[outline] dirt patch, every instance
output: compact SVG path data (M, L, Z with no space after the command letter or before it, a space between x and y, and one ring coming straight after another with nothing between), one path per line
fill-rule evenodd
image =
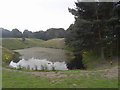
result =
M57 78L55 77L59 78L66 77L69 75L66 75L70 73L71 75L73 71L73 74L75 72L80 72L80 76L90 76L91 74L95 75L93 74L97 72L99 73L100 72L102 76L103 77L107 78L118 77L118 66L115 66L115 67L108 69L101 70L91 71L86 70L78 71L74 71L75 70L71 71L65 71L51 72L36 72L38 71L34 72L29 72L17 70L6 68L2 68L2 69L15 72L21 72L35 75L40 76L46 76L50 78Z

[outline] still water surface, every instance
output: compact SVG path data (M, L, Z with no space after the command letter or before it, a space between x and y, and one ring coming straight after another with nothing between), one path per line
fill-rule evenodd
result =
M19 62L15 63L12 61L10 62L10 66L16 68L24 67L24 68L28 69L28 68L32 70L33 68L35 71L36 67L38 70L48 69L46 70L68 70L66 62L68 61L66 57L66 54L65 54L67 51L60 49L47 48L39 47L34 47L32 48L23 49L19 50L15 50L15 51L20 53L21 54L21 58L20 56L21 60Z

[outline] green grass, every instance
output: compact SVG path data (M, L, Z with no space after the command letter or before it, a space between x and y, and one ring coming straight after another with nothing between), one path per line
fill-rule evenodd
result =
M110 69L116 66L118 66L118 63L114 63L113 65L109 65L109 64L103 67L99 67L95 68L96 67L92 68L88 68L87 70L96 71L94 70L99 70Z
M26 38L24 42L22 39L23 38L2 38L2 47L1 48L3 61L8 62L11 60L12 60L14 53L12 50L21 49L32 47L37 47L38 46L42 47L57 48L63 48L64 46L64 38L50 39L52 40L45 41L38 39L30 38ZM10 59L6 59L6 55L7 57Z
M22 38L2 38L2 46L12 50L19 49L27 48L36 46L40 46L42 44L40 43L44 41L43 40L37 39L31 39L33 38L29 39L27 37L24 43L22 40Z
M2 58L3 64L8 64L11 60L18 61L19 59L20 54L14 51L8 49L4 47L0 47L0 51L2 52Z
M3 88L117 88L118 86L118 79L117 77L111 78L102 77L104 76L102 75L106 73L104 72L96 72L92 73L91 71L87 77L84 72L78 72L82 70L68 70L67 72L65 71L49 71L50 72L52 72L61 73L57 76L53 77L49 77L45 75L44 76L42 75L38 76L30 74L24 73L25 72L33 72L35 71L21 70L19 71L25 71L23 72L18 72L8 71L3 69L3 74L2 72L3 78ZM31 47L38 46L54 48L60 48L60 49L65 47L64 44L64 39L54 39L46 41L44 41L37 39L26 39L26 40L24 43L21 38L3 38L3 46L5 47L3 50L4 54L6 54L10 56L12 56L13 51L9 50L10 49L19 49ZM102 64L100 59L97 57L96 57L90 53L86 56L84 57L83 61L86 66L90 69L93 69L94 65L98 66L96 65ZM110 68L113 66L108 67L106 68ZM77 72L72 72L74 71L79 71ZM49 72L47 71L45 71L43 72ZM58 77L61 76L63 77ZM4 56L3 54L2 56ZM40 70L39 72L41 72ZM81 75L82 73L82 77ZM7 48L9 49L6 49Z
M84 73L76 72L70 72L60 71L60 74L57 76L53 77L49 77L45 75L44 76L42 75L38 76L34 75L21 72L15 72L4 70L3 71L3 88L117 88L118 86L118 79L117 77L111 78L106 78L101 76L102 73L100 71L99 73L95 72L93 76L93 73L90 73L89 76L85 76L84 74L86 73L82 72ZM58 77L62 75L63 75L63 77ZM79 74L83 74L83 76L82 76Z
M3 88L42 88L49 87L49 80L46 78L40 77L33 75L31 75L23 73L18 72L14 72L3 70L3 80L2 85L3 83Z
M110 64L110 58L101 59L100 57L94 55L93 52L89 51L85 54L83 54L83 63L87 68L88 69L94 69L95 71L96 67L98 69L103 69L101 68L105 69L103 68L108 68L118 65L118 61L117 57L112 58L113 65Z
M54 48L63 49L65 46L64 38L54 38L56 39L52 39L42 42L42 46L45 47Z
M4 63L9 63L13 56L14 52L13 51L3 47L2 48L1 46L0 51L2 51L2 61L6 62Z
M53 87L58 88L59 86L59 88L63 87L68 88L113 88L118 87L117 84L118 86L117 78L107 79L101 79L99 78L97 79L93 77L86 77L88 78L84 77L78 77L74 78L76 77L72 78L67 77L67 78L64 79L64 80L54 84Z
M64 49L65 47L65 45L64 38L60 38L52 39L45 41L38 39L30 38L26 38L25 42L22 41L22 38L2 38L2 46L12 50L18 49L22 49L32 47L39 46L43 47L52 48Z

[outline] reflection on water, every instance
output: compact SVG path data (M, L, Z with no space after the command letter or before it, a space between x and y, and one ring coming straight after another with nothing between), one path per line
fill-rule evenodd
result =
M32 70L37 70L35 69L40 70L68 70L68 69L65 62L53 62L49 61L46 59L41 59L43 60L32 58L27 60L23 59L16 63L12 61L10 62L9 66L13 67L17 69L20 68L24 68Z
M23 68L34 69L34 71L37 67L38 70L48 69L46 70L53 70L53 69L57 70L61 70L76 69L80 69L81 65L81 63L80 65L81 61L80 58L76 58L76 60L68 60L67 56L66 55L67 50L66 52L66 50L58 49L51 48L37 47L31 47L33 48L28 48L24 49L16 50L15 51L20 53L21 57L20 56L21 60L19 62L15 63L14 64L15 60L14 60L10 62L10 66L17 68L22 67L22 68L25 67Z
M24 49L16 50L15 51L20 53L22 55L21 58L25 58L23 59L28 60L34 57L35 58L40 60L47 59L49 61L54 62L58 62L56 61L62 62L67 61L66 54L65 56L66 50L58 49L50 48L36 47L31 47L33 48L28 48Z

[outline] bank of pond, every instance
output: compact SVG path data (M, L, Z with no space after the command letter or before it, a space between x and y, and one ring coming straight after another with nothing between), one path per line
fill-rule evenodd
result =
M5 54L3 54L4 59L5 63L6 64L13 68L20 69L38 70L68 70L72 68L73 69L77 69L76 65L72 66L71 66L70 62L71 64L71 60L68 60L68 58L66 54L69 52L67 50L59 49L50 48L38 47L31 47L33 48L28 48L24 49L16 50L11 51L10 53L10 50L8 55L8 52ZM6 48L2 48L4 49L4 52L6 52L7 50ZM11 53L12 56L10 56Z
M13 68L19 69L36 70L66 70L79 69L84 69L80 67L82 66L81 65L81 59L82 59L84 66L88 67L86 68L84 68L85 69L95 68L97 65L97 67L101 67L100 65L106 66L111 65L109 61L111 60L109 60L103 61L99 59L99 58L92 55L85 56L85 58L74 59L75 58L73 54L72 56L72 53L66 50L60 49L49 48L41 47L33 47L31 48L22 49L16 50L9 50L5 48L2 48L3 52L3 56L2 54L3 60L3 64L5 64ZM113 63L114 65L114 62Z

